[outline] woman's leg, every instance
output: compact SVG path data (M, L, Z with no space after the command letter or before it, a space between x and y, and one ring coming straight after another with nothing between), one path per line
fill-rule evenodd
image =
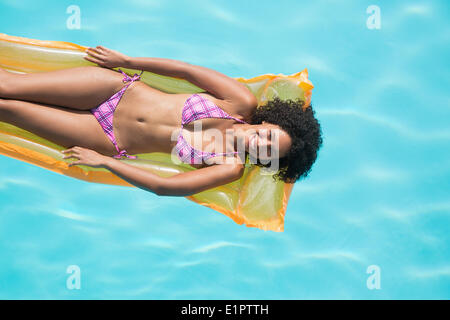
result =
M106 155L113 155L117 153L116 149L104 132L94 116L88 111L74 110L43 104L17 100L4 99L0 98L0 121L12 124L16 126L29 131L37 135L66 148L74 146L79 146L91 149Z
M117 92L124 84L122 80L124 76L119 72L104 68L92 66L87 66L46 72L23 74L16 74L0 69L0 98L4 98L29 101L60 106L63 107L81 110L87 110L96 107Z

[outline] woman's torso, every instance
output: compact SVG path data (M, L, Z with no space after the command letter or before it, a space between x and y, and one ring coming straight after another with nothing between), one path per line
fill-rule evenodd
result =
M124 94L114 114L113 126L117 142L120 149L126 149L129 154L160 152L170 153L177 142L177 138L180 131L183 106L185 102L192 94L169 94L153 88L138 80L130 85ZM209 139L204 137L205 130L214 128L224 133L234 124L235 120L210 118L201 120L202 131L194 131L194 122L184 126L183 135L188 143L193 145L193 141L205 141L204 145L208 143ZM231 103L217 98L207 93L200 93L201 96L205 97L232 116L248 122L253 110L248 107ZM208 150L210 151L221 152L226 150Z

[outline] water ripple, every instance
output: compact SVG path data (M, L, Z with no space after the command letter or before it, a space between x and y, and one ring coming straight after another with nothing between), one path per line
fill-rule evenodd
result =
M450 266L442 266L444 267L440 267L432 269L412 269L409 271L409 275L414 279L420 278L425 279L431 278L450 277Z
M219 241L221 242L215 242L211 244L204 246L198 248L191 251L193 253L204 253L208 252L225 247L234 247L251 248L251 246L237 243L228 242L224 241Z
M414 129L407 126L399 122L389 118L375 115L371 115L354 110L350 109L321 109L316 112L322 116L340 116L355 117L361 120L364 120L393 130L402 135L412 139L420 141L439 140L450 140L450 131L445 129L440 130L436 131L419 129Z

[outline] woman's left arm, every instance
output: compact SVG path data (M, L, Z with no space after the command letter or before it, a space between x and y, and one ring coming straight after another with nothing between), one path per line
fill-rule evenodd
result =
M179 174L169 177L161 177L148 171L144 170L114 159L109 158L104 167L123 179L139 188L152 192L158 195L171 196L188 196L219 186L229 183L240 178L243 172L243 165L224 164L211 166Z
M66 158L76 157L78 160L69 164L69 166L76 165L86 165L94 167L102 167L109 170L124 180L135 186L158 195L175 196L188 196L222 185L226 184L238 179L242 176L244 170L244 166L240 164L227 164L215 165L175 175L171 177L162 177L143 169L141 169L110 157L102 155L92 150L80 147L74 147L63 151L63 153L72 153L63 157Z

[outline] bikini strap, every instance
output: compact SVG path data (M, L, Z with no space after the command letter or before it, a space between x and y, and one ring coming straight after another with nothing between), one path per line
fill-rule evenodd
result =
M246 124L248 123L244 121L234 117L228 114L228 116L237 121L244 124Z
M124 76L123 80L121 80L125 83L129 82L129 84L130 84L135 81L140 79L142 74L143 74L144 70L142 70L140 74L135 73L133 76L134 77L131 77L120 69L118 69Z
M134 156L128 155L127 151L125 149L121 150L119 148L115 139L112 141L118 153L117 155L113 155L113 158L120 159L125 156L126 157L130 159L137 159L137 156Z
M127 158L132 159L137 159L137 156L134 156L128 155L126 150L125 149L118 152L120 153L118 155L114 155L113 158L120 159L124 156Z
M247 124L245 121L235 118L219 107L214 103L208 99L203 97L198 94L192 94L185 102L182 112L182 117L181 121L182 127L186 124L197 120L209 118L226 119L232 119L240 123ZM193 97L197 97L199 101L191 102Z

